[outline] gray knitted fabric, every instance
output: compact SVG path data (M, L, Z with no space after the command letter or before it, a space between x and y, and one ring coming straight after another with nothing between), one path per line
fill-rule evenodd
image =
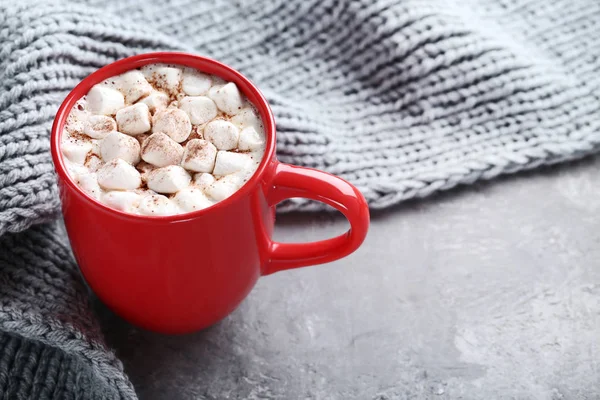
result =
M104 344L100 329L89 308L87 294L70 254L70 250L62 232L54 223L35 226L24 232L4 234L0 241L0 399L101 399L105 400L136 398L130 382L124 376L122 366L115 356Z
M270 101L276 115L279 157L282 161L318 168L340 175L360 187L373 208L384 208L405 200L504 174L578 158L597 151L600 141L600 2L593 0L340 0L176 1L144 0L68 2L0 0L0 225L1 244L0 333L0 387L5 398L135 398L119 362L104 345L63 238L53 225L30 226L56 218L59 204L48 148L49 128L58 105L71 88L87 74L116 59L146 51L181 50L211 56L234 66L255 81ZM301 201L287 204L285 209L310 210L320 206Z

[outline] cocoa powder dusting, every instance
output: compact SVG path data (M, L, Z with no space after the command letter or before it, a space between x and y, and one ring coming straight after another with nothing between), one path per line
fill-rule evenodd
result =
M154 151L161 150L162 148L160 144L153 138L152 140L144 140L141 144L141 152L144 153L147 151Z
M154 87L155 89L164 91L168 95L171 102L178 100L178 95L180 92L181 82L178 87L175 91L171 92L168 87L166 87L165 83L162 78L158 72L154 71L148 80Z
M205 124L201 125L192 125L192 129L190 134L188 138L184 141L180 143L181 145L185 147L188 142L193 139L204 139L203 134L203 129Z
M148 134L140 134L133 137L138 141L142 149L144 146L144 144L146 140L150 135Z
M156 169L156 167L142 160L135 167L140 174L142 182L140 189L147 189L147 186L148 174L155 169Z
M84 160L84 165L88 166L88 165L92 160L92 159L96 158L100 160L100 159L97 155L92 153L92 151L88 151L88 152L86 155L85 162Z
M253 152L250 150L241 150L238 148L234 148L236 149L228 150L229 151L235 153L245 154L249 154Z
M113 129L113 122L110 120L105 119L103 120L95 123L92 127L93 130L98 131L103 131L101 132L109 131Z
M70 132L70 137L76 142L85 142L83 143L91 142L92 139L88 136L80 132Z

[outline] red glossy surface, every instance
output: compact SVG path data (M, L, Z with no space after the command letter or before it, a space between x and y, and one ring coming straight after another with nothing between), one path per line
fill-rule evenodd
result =
M139 326L164 333L184 333L202 329L218 321L233 311L251 290L259 276L286 269L328 262L346 256L357 248L365 238L369 222L369 212L364 198L358 190L344 180L323 172L279 163L275 156L275 125L273 115L264 97L250 81L238 72L216 61L195 55L180 53L151 53L123 59L98 70L82 81L67 97L57 113L52 131L51 150L60 188L64 218L75 257L87 282L102 301L122 317ZM257 108L264 123L267 142L264 159L250 181L231 197L207 209L186 214L163 217L150 217L127 214L107 207L85 194L68 176L60 152L61 134L69 112L77 100L87 93L92 86L107 78L144 65L159 62L189 66L234 82ZM325 202L339 209L350 220L351 228L346 234L329 240L302 244L284 244L271 241L277 203L289 197L305 197Z

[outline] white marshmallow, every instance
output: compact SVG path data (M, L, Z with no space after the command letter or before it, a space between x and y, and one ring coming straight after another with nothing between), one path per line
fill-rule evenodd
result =
M140 143L134 138L125 134L115 131L105 137L102 142L100 148L102 159L106 162L116 159L121 159L131 164L137 164L140 160Z
M193 96L198 96L207 93L211 86L212 82L211 78L207 75L200 72L194 69L186 68L183 73L182 80L182 88L184 92L188 95Z
M76 120L70 116L68 117L65 127L63 130L63 137L65 137L69 135L75 135L80 134L85 131L84 130L84 124L82 120Z
M80 188L86 193L92 197L97 200L101 200L102 191L98 183L97 177L97 173L88 173L86 174L82 174L77 178L77 182Z
M99 157L94 155L95 156L88 157L86 162L85 163L86 169L87 167L90 172L96 172L103 165L103 161Z
M181 166L172 165L154 170L148 174L147 184L150 189L160 193L175 193L189 185L191 180L190 175Z
M186 170L197 172L212 172L215 164L215 160L217 153L216 147L211 143L205 140L199 139L191 139L186 145L184 151L182 165Z
M148 195L142 198L138 207L138 212L143 215L154 216L163 216L172 215L180 213L180 211L176 205L173 202L163 195L154 194L152 195Z
M152 132L161 132L166 134L171 137L175 141L180 143L186 140L189 136L191 132L191 123L187 113L182 110L175 108L169 108L158 112L154 115L153 120Z
M150 116L150 112L148 106L143 103L138 103L119 110L116 114L116 119L119 131L131 135L136 135L144 133L151 129Z
M210 98L203 96L198 96L196 97L184 97L180 102L179 108L186 112L192 124L203 124L208 122L217 116L217 108L214 102Z
M213 175L209 173L199 173L194 175L194 184L203 190L206 191L208 187L214 183L215 179Z
M96 139L92 139L91 141L92 145L92 149L91 150L92 154L96 155L101 157L101 146L102 140Z
M79 134L84 132L84 122L88 117L90 115L89 111L85 111L87 107L85 99L81 99L76 102L75 106L71 110L69 115L67 118L64 130L71 134Z
M210 197L216 201L221 201L232 195L242 186L244 182L239 176L235 175L229 175L216 180L214 183L207 187L206 192Z
M153 74L157 68L161 68L169 66L166 64L160 63L156 63L154 64L148 64L141 67L140 70L144 76L148 81L152 81L152 78Z
M94 139L102 139L111 132L116 130L117 126L115 121L112 117L103 115L90 115L83 124L83 133L88 136Z
M184 211L188 212L200 210L211 206L213 202L207 198L201 189L192 187L188 187L179 191L173 198L173 202L178 205L178 207Z
M67 139L62 142L61 147L62 152L64 156L74 163L80 164L84 164L88 153L92 149L92 145L91 141L84 141L80 139Z
M184 154L184 150L182 146L160 131L149 136L144 142L141 149L141 158L148 163L158 167L164 167L170 165L176 165L180 163Z
M153 89L149 82L145 78L142 72L138 70L131 70L116 77L115 78L116 85L118 89L124 96L126 102L132 104L142 97L149 95Z
M181 69L173 67L163 66L157 66L152 69L150 77L147 76L148 72L144 73L149 81L153 83L156 88L161 89L171 94L176 94L177 90L178 91L182 75Z
M238 145L239 150L247 150L254 151L262 148L263 144L263 140L255 129L255 128L250 126L241 130L240 133Z
M106 79L99 84L101 84L106 87L113 89L118 90L118 86L116 81L117 77L118 76L114 76Z
M65 157L63 160L65 166L69 174L73 180L77 181L77 180L80 175L87 174L89 173L89 170L83 165L74 163L67 158Z
M204 129L204 138L212 143L220 150L230 150L237 147L239 138L239 131L237 127L228 121L220 120L214 120L207 124Z
M238 126L241 130L248 127L253 127L257 132L261 132L264 130L263 127L262 122L252 107L248 107L243 109L237 114L231 118L231 122Z
M216 104L219 109L230 115L234 115L240 112L244 104L243 98L236 85L232 82L231 82L219 87L215 86L210 89L209 96Z
M134 192L126 191L112 191L105 194L102 198L103 202L109 206L118 210L131 213L135 211L140 202L142 197L138 194Z
M252 159L249 155L242 153L237 153L226 151L219 151L217 154L213 174L217 176L222 176L231 174L235 173L239 171L245 170L250 168Z
M129 163L119 158L116 158L108 162L98 170L97 175L99 185L103 188L109 190L125 190L138 188L141 184L141 180L140 173Z
M139 102L147 105L151 113L155 113L156 112L164 109L168 107L169 97L165 93L158 91L152 91L149 95L140 100Z
M110 115L114 115L119 109L123 108L125 104L123 95L119 91L101 84L97 84L91 88L86 97L88 108L93 114Z

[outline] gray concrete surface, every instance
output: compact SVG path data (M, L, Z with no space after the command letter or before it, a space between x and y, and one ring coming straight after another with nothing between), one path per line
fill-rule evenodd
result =
M116 348L142 400L167 399L356 399L379 400L414 399L600 399L600 158L572 165L508 178L463 189L373 215L371 231L363 247L352 256L332 264L279 273L262 279L245 303L223 322L198 334L176 337L163 336L136 329L103 309L103 323L111 344ZM287 215L279 218L277 236L287 241L306 241L329 236L344 230L347 222L329 215Z

